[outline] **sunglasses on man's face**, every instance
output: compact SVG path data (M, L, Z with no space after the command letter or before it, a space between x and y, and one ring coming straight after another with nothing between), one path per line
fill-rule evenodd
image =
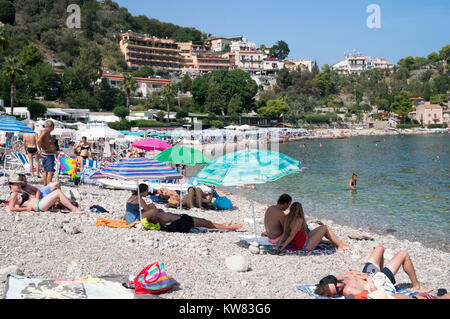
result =
M336 295L342 295L343 293L344 287L345 289L345 284L341 287L339 289L338 284L339 283L343 283L343 280L337 280L337 281L333 283L335 287L336 291Z

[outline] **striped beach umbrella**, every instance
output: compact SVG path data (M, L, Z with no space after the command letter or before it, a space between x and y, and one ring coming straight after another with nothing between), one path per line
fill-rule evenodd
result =
M20 121L13 117L4 116L0 116L0 131L8 132L11 133L15 132L20 133L28 133L35 134L35 132L24 123Z
M92 179L109 178L123 180L156 180L177 179L181 179L182 177L176 170L159 161L153 159L141 158L136 158L132 159L126 159L103 168L98 172L92 175Z
M241 151L227 154L213 161L199 172L196 177L196 181L217 186L221 185L226 186L261 184L271 181L273 181L290 174L301 172L301 162L286 155L274 151L264 150L247 149ZM257 239L256 222L253 199L252 201L252 207L255 237Z
M227 186L260 184L276 180L282 177L293 173L297 173L301 171L301 162L281 153L268 150L261 150L247 149L242 151L227 154L213 161L197 174L196 180L203 183L218 186L220 185Z
M89 178L94 179L109 178L121 180L135 180L137 185L138 194L138 198L140 198L139 189L138 185L140 180L156 180L177 179L181 179L182 175L175 170L163 163L152 159L140 158L121 160L120 162L112 164L104 168L100 169L101 170L93 175ZM139 201L139 210L142 220L142 214L140 200Z

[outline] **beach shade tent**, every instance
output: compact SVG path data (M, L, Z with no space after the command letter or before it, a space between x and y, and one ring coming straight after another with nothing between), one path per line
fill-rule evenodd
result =
M161 162L168 163L184 165L204 165L209 163L212 161L204 153L195 149L189 147L181 146L176 146L167 149L158 154L154 159ZM180 209L182 206L182 201L181 182L180 185Z
M241 151L227 154L213 161L201 170L196 177L197 182L217 186L231 186L242 185L261 184L276 180L290 174L301 172L301 162L286 155L273 151L268 150L246 149ZM253 200L252 202L255 238L257 238L256 227L256 221Z
M146 151L151 151L156 150L163 151L169 148L171 148L171 145L161 140L151 138L153 139L144 139L133 143L132 146Z
M74 139L78 141L84 136L89 140L92 141L96 141L100 139L122 139L126 136L125 135L116 130L112 129L107 126L94 126L77 132L74 136Z
M27 133L36 134L36 132L35 132L24 123L20 121L18 121L15 117L7 116L0 116L0 131L8 133ZM6 164L7 160L5 155L4 166L4 170L6 170ZM5 154L6 156L6 151Z
M153 159L139 158L135 158L131 159L127 159L107 166L101 169L90 177L92 179L96 179L109 178L119 180L132 180L136 181L138 193L139 198L140 197L138 184L140 180L158 180L177 179L181 179L183 176L174 169L159 161ZM142 218L141 206L139 200L139 210Z

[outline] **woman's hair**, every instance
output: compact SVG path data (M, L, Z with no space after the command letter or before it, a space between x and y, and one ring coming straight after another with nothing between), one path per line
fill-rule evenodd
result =
M324 283L322 284L318 284L316 288L315 293L316 294L323 297L327 297L330 298L335 296L330 292L330 290L328 284Z
M297 219L302 219L302 224L301 229L306 232L306 222L304 212L301 203L297 202L294 202L290 207L289 213L286 217L284 228L285 229L285 233L288 234L291 232L291 227L294 221L299 220Z
M141 194L147 191L148 191L149 188L147 184L142 184L144 183L140 184L139 183L138 189L139 187L139 193ZM133 190L132 193L134 195L138 195L138 191L137 190Z

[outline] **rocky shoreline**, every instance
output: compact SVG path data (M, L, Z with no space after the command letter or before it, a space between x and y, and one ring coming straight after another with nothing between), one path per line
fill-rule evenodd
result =
M343 225L324 219L319 220L332 227L337 236L353 246L352 250L324 256L278 256L267 254L254 254L245 246L242 237L253 235L253 224L244 221L252 218L250 201L240 195L229 195L235 209L221 212L196 209L182 212L197 217L201 217L220 223L231 221L245 224L239 232L211 232L195 234L178 234L143 230L141 226L129 229L118 229L95 225L96 218L119 219L124 215L124 204L129 196L129 191L104 189L91 185L83 185L77 188L82 197L81 205L98 204L111 211L103 215L87 211L87 215L25 212L13 213L4 207L0 207L0 288L3 297L7 272L32 278L73 279L89 275L96 277L111 275L134 276L147 265L155 261L164 262L167 273L179 282L175 288L160 297L171 299L311 299L312 297L296 289L297 285L316 284L324 275L342 273L352 269L361 270L372 249L378 245L386 247L385 260L389 260L398 250L407 250L412 258L418 278L424 286L435 288L434 293L440 288L450 289L450 253L427 247L420 243L397 239L391 235L379 235L366 230ZM239 273L229 269L227 258L236 255L243 256L248 263L248 269ZM262 219L267 205L255 202L256 219ZM407 276L401 269L396 277L398 284L410 284ZM1 186L0 199L8 199L9 187ZM317 228L316 218L307 214L310 228ZM258 233L264 232L264 225L257 224ZM356 240L348 237L365 237L367 240ZM71 187L62 177L62 186ZM166 209L175 213L182 213L175 209ZM29 178L32 183L38 180ZM165 209L164 205L156 205Z

